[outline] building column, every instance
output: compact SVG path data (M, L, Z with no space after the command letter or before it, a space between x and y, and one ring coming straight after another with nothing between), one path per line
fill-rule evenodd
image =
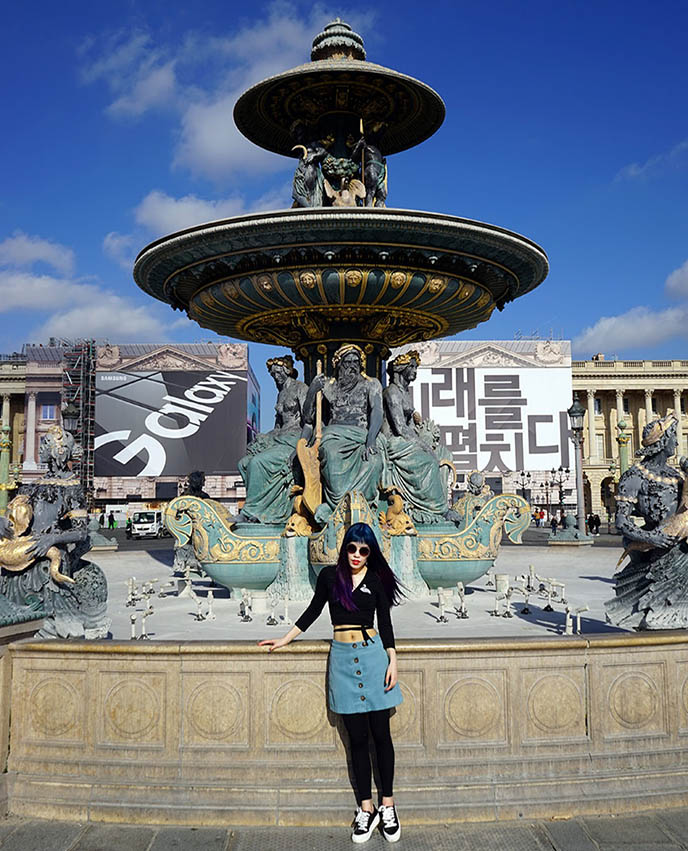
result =
M653 420L654 416L652 409L652 404L653 390L649 389L645 389L645 404L646 422L648 423Z
M673 392L674 408L674 412L677 418L678 422L677 428L678 448L677 454L680 456L684 453L681 404L681 390L678 388L674 388Z
M2 425L10 427L10 394L3 394L2 399Z
M587 390L588 412L588 430L589 458L592 459L598 457L596 438L595 413L595 390Z
M620 389L616 389L616 401L617 421L624 419L623 400L624 391Z
M618 434L617 427L619 421L618 408L610 410L609 426L610 456L613 459L618 458L618 444L616 439Z
M24 468L27 470L37 470L35 454L36 426L36 400L37 394L34 390L28 393L28 400L26 418L25 435Z

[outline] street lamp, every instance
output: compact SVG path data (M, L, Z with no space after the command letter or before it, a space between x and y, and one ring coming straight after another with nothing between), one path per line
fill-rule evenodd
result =
M557 469L552 468L550 472L550 485L553 490L556 486L559 491L559 498L561 519L563 523L564 515L564 485L568 480L570 476L570 472L569 468L565 468L561 466Z
M530 490L531 480L531 472L520 471L516 480L517 485L520 487L524 501L526 498L526 489Z
M540 487L543 492L543 500L547 506L547 515L549 520L551 513L550 487L549 481L544 481L546 482L540 483Z
M80 416L80 411L71 400L62 410L62 422L64 429L68 432L73 433L78 427Z
M583 426L585 414L585 410L578 400L577 394L575 394L573 403L567 412L569 417L573 443L575 448L576 468L577 507L578 523L578 527L580 534L585 534L585 509L584 505L583 464L582 450L583 442Z

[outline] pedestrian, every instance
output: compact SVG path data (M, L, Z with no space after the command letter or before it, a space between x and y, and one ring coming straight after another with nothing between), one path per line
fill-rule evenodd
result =
M598 514L595 514L593 517L594 522L595 530L594 532L595 536L599 536L599 529L601 524L601 520Z
M125 534L127 539L131 539L132 535L132 529L133 525L131 517L127 517L125 527Z
M594 516L592 512L588 515L587 520L588 530L590 535L594 535L595 530L594 527L595 523Z
M114 529L116 525L115 521L114 512L112 511L111 510L108 516L108 528L109 530Z
M99 522L100 527L103 528L105 525L105 514L103 511L100 515Z
M551 521L550 523L551 529L551 533L552 535L556 535L557 531L557 527L558 525L556 515L552 515Z
M397 679L397 662L390 608L399 603L403 594L399 583L384 557L371 526L356 522L345 534L336 565L323 567L318 575L314 594L310 604L289 632L281 638L263 640L258 643L272 651L288 644L312 625L327 602L334 631L328 662L328 703L330 710L341 715L349 738L352 769L356 788L358 805L352 825L352 841L361 844L369 839L378 824L385 839L393 843L399 839L401 831L393 796L394 750L390 730L390 709L403 701ZM375 746L381 790L381 804L376 808L371 793L371 768L368 744L369 732ZM377 632L372 628L375 614L377 618Z

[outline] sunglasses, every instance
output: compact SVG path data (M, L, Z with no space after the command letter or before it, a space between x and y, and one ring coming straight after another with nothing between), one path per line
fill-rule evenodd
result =
M370 550L368 546L364 545L360 545L353 543L349 543L346 549L347 553L352 555L358 553L363 557L370 555Z

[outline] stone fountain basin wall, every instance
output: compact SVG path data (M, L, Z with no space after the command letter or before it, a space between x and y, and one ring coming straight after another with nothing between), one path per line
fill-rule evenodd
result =
M354 806L339 728L324 706L327 642L301 641L271 656L250 643L27 641L10 646L11 681L4 679L4 697L11 690L9 780L9 812L27 817L114 822L201 824L346 824ZM400 641L400 677L405 700L392 720L397 750L396 794L405 823L531 818L629 811L688 803L688 638L684 632L523 640Z

